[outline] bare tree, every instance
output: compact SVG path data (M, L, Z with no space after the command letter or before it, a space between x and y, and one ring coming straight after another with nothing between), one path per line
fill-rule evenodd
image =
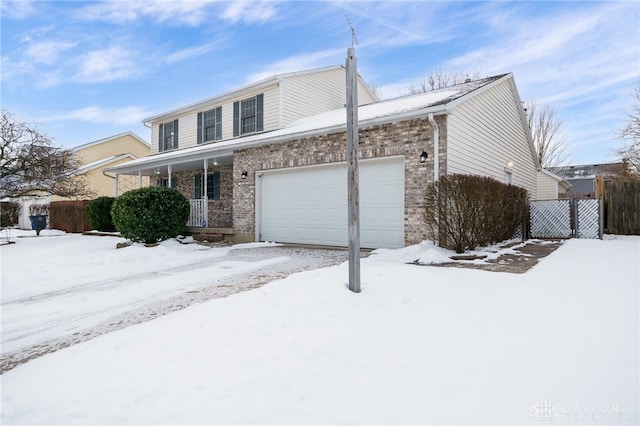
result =
M480 73L469 71L446 71L439 69L429 73L422 78L410 83L407 88L410 94L418 94L462 83L468 80L476 80L480 78Z
M383 99L379 88L377 84L373 83L369 84L366 84L370 92L376 101L380 101Z
M620 132L620 136L624 141L622 146L616 152L625 164L628 173L640 178L640 84L639 82L633 92L634 102L631 113L628 114L628 122L625 128Z
M75 173L76 167L71 151L54 146L51 139L45 134L27 122L16 120L13 114L3 109L0 118L0 197L16 197L44 192L53 195L68 197L78 197L90 195L83 178Z
M551 106L547 104L538 105L535 101L528 101L525 105L525 111L528 125L537 154L540 163L543 168L549 168L559 166L565 164L570 161L573 154L572 148L562 131L562 121L558 118L556 110Z

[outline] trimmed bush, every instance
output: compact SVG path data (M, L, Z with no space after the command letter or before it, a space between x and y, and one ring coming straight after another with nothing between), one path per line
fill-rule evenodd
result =
M0 227L8 227L18 223L18 217L21 211L21 204L16 202L4 202L0 203Z
M492 178L468 175L454 174L443 177L436 183L428 187L425 207L425 220L433 236L441 247L452 249L459 253L513 238L526 227L529 215L528 193L526 189L501 183Z
M120 232L122 236L134 242L154 243L175 237L183 231L187 223L190 211L190 205L188 199L175 189L162 187L146 187L127 192L116 199L111 210L112 219L116 229Z
M111 232L116 230L111 214L111 209L116 198L104 196L103 197L99 197L91 201L86 207L87 215L92 226L96 230L106 232Z

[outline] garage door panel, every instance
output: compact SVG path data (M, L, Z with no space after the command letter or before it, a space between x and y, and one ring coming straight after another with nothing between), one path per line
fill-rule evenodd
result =
M346 165L320 167L311 167L263 174L261 178L261 212L259 228L261 240L312 244L344 246L348 244L347 221L347 177ZM404 247L404 163L402 159L387 162L360 162L360 220L361 246L369 248L386 247Z

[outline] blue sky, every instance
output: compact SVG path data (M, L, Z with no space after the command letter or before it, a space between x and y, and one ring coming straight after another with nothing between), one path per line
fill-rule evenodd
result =
M2 1L2 34L1 105L22 119L36 123L61 146L71 147L131 130L148 141L151 133L140 121L146 117L194 102L271 75L344 63L347 47L351 46L351 34L346 18L347 14L357 34L358 71L368 83L376 85L385 99L407 94L407 85L435 70L470 71L486 76L513 72L522 99L553 105L563 123L564 134L574 148L574 164L597 163L615 160L613 152L620 142L616 135L623 126L632 104L631 90L640 82L640 1L502 2L311 2L248 1L244 2L199 1Z

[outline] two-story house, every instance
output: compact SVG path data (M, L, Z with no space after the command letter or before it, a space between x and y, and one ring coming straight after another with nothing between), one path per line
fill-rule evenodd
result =
M175 187L191 200L191 216L188 226L221 233L236 241L271 241L338 246L347 245L346 102L346 73L343 65L274 76L223 94L145 119L151 129L152 155L108 170L117 177L125 175L150 176L156 184ZM513 75L504 74L417 95L377 102L363 79L358 77L361 239L361 247L401 247L428 238L423 218L424 195L428 185L446 173L464 173L488 176L526 188L535 197L538 165Z

